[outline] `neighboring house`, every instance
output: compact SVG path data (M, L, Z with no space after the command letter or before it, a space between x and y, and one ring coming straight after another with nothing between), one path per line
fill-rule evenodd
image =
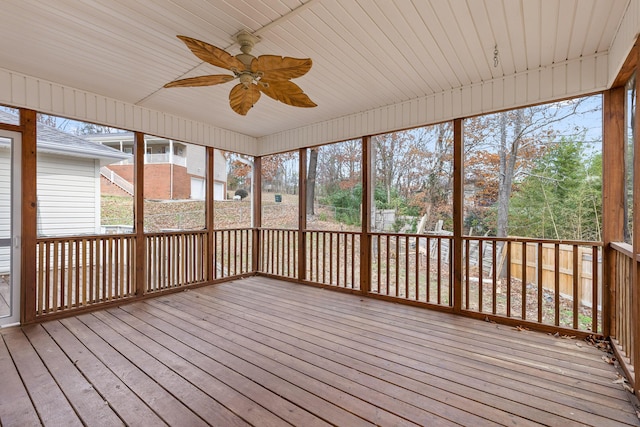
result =
M37 201L38 205L37 230L39 236L57 236L101 233L100 168L111 163L123 161L132 156L42 124L38 124L37 131ZM9 235L10 221L9 202L11 181L8 174L10 170L11 152L8 140L0 139L0 232ZM7 270L9 261L8 248L1 248L0 253L0 272ZM0 110L0 121L8 122L16 118L10 114Z
M165 200L170 199L186 199L205 200L206 180L205 147L174 141L169 139L145 136L145 166L144 170L145 178L144 188L145 198ZM83 136L87 139L129 154L133 154L134 138L134 132L95 134ZM110 192L109 184L120 178L128 182L133 186L133 158L108 167L108 171L103 170L103 192ZM220 150L214 149L214 200L225 200L227 175L226 168L226 159Z

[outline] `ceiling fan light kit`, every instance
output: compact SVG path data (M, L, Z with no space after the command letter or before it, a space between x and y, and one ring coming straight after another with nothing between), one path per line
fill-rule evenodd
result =
M303 76L310 70L312 63L310 58L303 59L270 55L252 56L251 52L255 44L261 39L243 30L236 34L235 38L240 46L241 53L234 56L217 47L202 41L181 35L176 36L184 42L196 57L209 64L229 70L234 74L207 75L176 80L166 84L164 88L209 86L226 83L233 80L238 79L239 83L231 89L229 96L229 102L232 109L238 114L246 115L259 99L262 93L278 101L297 107L315 107L316 105L291 79Z

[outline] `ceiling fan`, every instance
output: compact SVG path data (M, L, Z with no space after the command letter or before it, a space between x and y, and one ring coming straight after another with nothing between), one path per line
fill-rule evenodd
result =
M202 41L181 35L176 36L200 59L208 63L231 71L233 75L224 74L208 75L181 79L165 84L164 88L177 87L191 87L216 85L239 79L239 83L232 88L229 97L230 106L238 114L245 115L259 99L262 93L278 101L297 107L316 107L315 103L305 94L301 88L289 80L302 76L308 72L313 64L310 58L302 59L272 55L263 55L256 57L250 54L253 47L259 39L246 31L242 31L236 35L242 53L234 56L217 47Z

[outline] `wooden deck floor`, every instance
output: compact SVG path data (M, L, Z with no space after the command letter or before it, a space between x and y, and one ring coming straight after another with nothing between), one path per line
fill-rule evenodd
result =
M473 426L494 425L607 426L640 425L634 409L621 385L613 383L617 373L601 359L602 353L584 343L402 305L257 277L171 295L40 325L2 330L0 344L0 419L2 426L46 425L50 426L173 425L265 426L456 425Z

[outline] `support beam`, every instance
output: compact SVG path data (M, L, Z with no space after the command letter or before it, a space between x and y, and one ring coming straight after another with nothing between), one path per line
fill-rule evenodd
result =
M453 221L453 307L455 312L461 312L462 308L463 259L463 228L464 206L464 171L463 128L463 119L456 119L453 123L454 138L453 155L453 205L452 209Z
M134 218L136 239L135 254L136 259L135 266L135 292L138 297L144 295L146 287L146 240L144 230L144 172L145 146L144 133L136 132L134 138Z
M361 222L362 228L360 243L360 285L362 294L366 295L370 292L371 284L371 223L373 188L375 184L372 174L375 159L373 155L372 140L372 136L365 136L362 140L362 214Z
M260 254L261 244L262 210L261 195L262 197L262 169L261 165L262 161L262 157L255 157L253 167L252 175L253 179L252 190L252 225L253 229L252 252L252 268L254 272L260 271L260 263L261 259Z
M214 227L215 227L214 208L214 179L215 149L212 147L206 147L206 172L205 176L206 182L205 209L205 227L207 231L206 240L206 256L205 261L206 275L206 279L209 283L214 280L215 256Z
M306 280L306 243L307 214L307 149L299 149L299 207L298 230L298 249L297 253L298 259L298 270L297 274L298 280L302 281Z
M36 316L36 267L37 221L37 131L37 116L35 111L22 109L20 113L20 124L22 132L21 173L21 192L22 196L21 205L21 268L20 272L21 284L21 324L27 324L33 322Z
M603 253L602 282L603 329L602 333L606 336L617 335L615 329L617 312L614 308L616 289L612 286L615 282L616 272L615 251L609 246L613 242L624 242L625 178L625 99L626 91L624 85L603 93L603 186L602 190L603 204L602 220L603 226Z
M634 115L635 119L634 123L633 160L633 234L632 241L634 260L632 280L631 324L631 335L632 349L629 351L634 369L640 362L640 291L639 287L640 279L640 264L636 255L640 252L640 119L640 106L637 101L637 97L640 90L640 75L638 72L638 65L636 62L636 70L635 89L636 99ZM637 57L640 45L636 44L633 48ZM637 384L634 380L634 387L637 388Z

